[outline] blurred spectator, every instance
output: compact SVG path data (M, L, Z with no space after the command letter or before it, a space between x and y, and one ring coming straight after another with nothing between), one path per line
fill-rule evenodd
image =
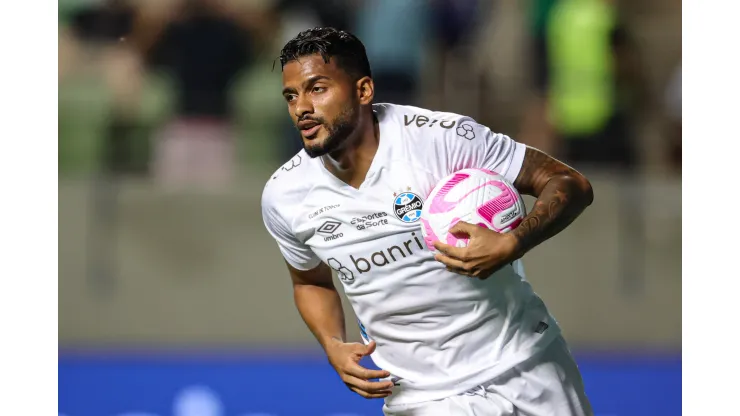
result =
M135 143L129 138L136 128L134 118L140 96L143 73L138 53L123 41L132 29L135 11L129 0L106 0L82 5L67 12L67 23L75 42L79 42L81 54L75 54L79 58L84 56L88 61L83 65L73 64L90 78L103 77L107 91L112 97L112 107L106 120L104 137L100 144L102 154L101 165L104 175L139 172L146 168L135 156ZM74 44L67 41L67 45Z
M372 73L375 84L375 101L411 105L417 104L417 93L420 87L419 81L424 63L430 31L429 27L431 16L430 3L426 0L364 0L358 9L355 33L364 43L369 60L372 64Z
M431 52L429 58L424 59L430 64L426 70L434 75L429 81L431 97L429 97L430 105L438 109L466 114L477 119L487 117L483 114L487 109L485 95L488 91L485 77L486 71L491 70L480 63L482 52L476 43L484 28L490 21L492 15L491 11L498 2L494 0L431 0L430 21L429 29Z
M79 38L85 41L102 43L106 42L117 41L123 36L129 33L131 29L134 17L130 2L125 0L105 0L107 1L94 2L85 7L80 8L76 12L72 12L71 21L74 28Z
M84 148L87 143L93 159L94 179L90 202L92 203L87 219L90 223L87 236L88 265L97 287L109 288L113 247L111 242L115 228L117 193L117 177L123 173L139 173L146 169L143 159L136 157L139 142L132 139L137 130L137 116L143 87L142 82L144 73L138 52L125 41L132 28L135 13L131 0L106 0L105 1L70 4L61 7L63 17L60 23L60 87L64 84L68 87L76 84L78 93L84 90L84 99L65 101L68 105L60 106L60 145L63 140L76 142L66 144L66 148ZM75 95L68 90L63 93L60 89L60 102L65 94L67 99ZM86 143L84 138L92 132L93 139ZM80 158L74 158L79 164Z
M675 69L666 90L665 99L665 111L668 121L667 125L668 151L669 161L671 168L680 172L682 168L682 65L679 63Z
M281 46L301 31L307 29L315 27L333 27L345 30L350 30L352 16L349 9L350 0L277 0L276 8L279 12L282 18L282 22L283 32L281 42Z
M548 64L547 43L548 23L550 19L552 9L556 4L557 0L532 0L530 3L529 13L531 37L533 56L533 82L537 90L542 91L546 90L548 82Z
M642 69L635 45L612 0L556 0L553 5L545 2L541 5L548 16L544 28L545 37L544 48L535 51L541 55L538 60L547 64L538 78L546 99L537 114L547 118L539 121L538 125L547 127L550 132L546 134L555 140L551 149L558 157L579 169L593 167L616 172L620 180L618 206L620 274L626 291L635 293L642 287L644 274L645 230L644 190L638 175L638 142L635 138L635 119L645 104L646 100Z
M534 15L535 84L546 99L532 111L545 119L535 120L531 117L524 120L548 127L557 144L551 150L570 163L596 165L629 170L635 168L638 158L632 129L633 117L644 100L642 75L634 44L625 26L620 22L618 14L611 0L538 0Z
M472 34L477 30L495 0L490 0L482 2L478 0L433 0L429 3L433 6L432 11L432 17L437 38L442 48L453 51L468 44L471 39Z
M530 40L529 46L531 53L531 79L534 94L524 112L522 125L518 136L520 141L549 153L556 154L556 148L555 133L549 123L547 100L548 92L549 61L547 44L548 40L548 25L552 10L558 0L532 0L529 5L528 16L529 14Z
M154 147L154 164L156 177L167 185L202 185L213 187L227 184L235 174L237 158L237 136L233 127L233 112L230 100L230 89L233 81L253 60L255 40L268 38L271 19L263 2L250 2L245 9L236 9L236 3L223 0L170 0L170 7L154 3L140 9L134 35L137 44L151 67L156 70L163 70L171 79L176 89L175 117L157 134Z

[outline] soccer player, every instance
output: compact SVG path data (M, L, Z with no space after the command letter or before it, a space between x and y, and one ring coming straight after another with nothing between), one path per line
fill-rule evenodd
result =
M555 320L525 278L520 258L534 247L565 229L594 199L589 181L569 166L461 115L373 101L374 86L364 46L354 35L331 28L316 28L299 33L282 50L283 93L291 117L302 137L304 149L274 173L265 186L261 202L264 222L284 256L293 285L295 302L302 317L323 348L333 366L348 388L366 398L384 398L385 415L516 415L549 416L593 414L579 372ZM486 168L507 177L520 192L538 198L532 210L514 231L504 234L461 222L451 232L470 235L469 246L460 248L438 243L434 252L423 245L418 214L428 194L442 177L464 168ZM347 343L341 301L331 278L334 269L359 320L363 343ZM371 370L358 365L363 356L369 356L381 370Z

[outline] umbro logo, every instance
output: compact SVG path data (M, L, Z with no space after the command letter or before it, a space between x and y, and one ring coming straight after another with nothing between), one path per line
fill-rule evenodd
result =
M320 234L325 235L324 241L330 241L339 238L343 237L343 233L337 233L337 231L341 225L339 221L327 220L315 231Z
M330 220L325 222L317 229L318 233L322 234L326 234L330 235L335 233L335 232L341 225L341 223L336 221Z

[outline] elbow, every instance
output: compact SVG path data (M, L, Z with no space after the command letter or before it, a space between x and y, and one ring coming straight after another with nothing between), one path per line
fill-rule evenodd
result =
M582 193L585 202L585 206L589 206L593 203L594 197L594 193L592 185L588 179L581 175L578 179L578 186Z
M594 193L593 188L589 180L583 175L577 173L573 174L563 175L558 178L561 185L565 188L570 190L570 193L573 197L573 201L578 201L583 204L584 207L590 206L593 202L594 198Z

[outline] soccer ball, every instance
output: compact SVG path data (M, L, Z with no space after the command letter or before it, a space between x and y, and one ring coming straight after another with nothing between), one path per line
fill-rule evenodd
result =
M456 236L447 232L460 220L502 233L509 232L518 226L526 215L526 208L521 196L514 186L500 174L484 169L463 169L443 178L428 195L421 214L422 232L425 242L430 250L435 251L433 243L439 241L458 247L466 247L469 239L464 235Z

